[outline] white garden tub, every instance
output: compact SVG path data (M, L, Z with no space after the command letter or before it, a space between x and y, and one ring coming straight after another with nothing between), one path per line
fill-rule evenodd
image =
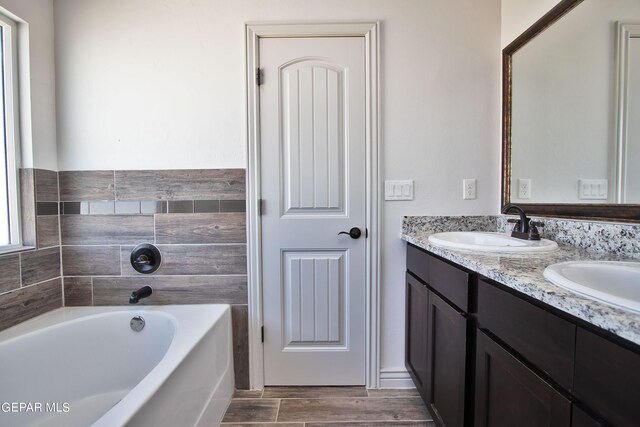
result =
M103 427L128 426L215 426L220 422L234 389L230 306L221 305L204 305L61 308L23 323L0 333L0 427L22 426L98 426ZM143 316L146 326L139 332L133 331L129 323L134 316Z

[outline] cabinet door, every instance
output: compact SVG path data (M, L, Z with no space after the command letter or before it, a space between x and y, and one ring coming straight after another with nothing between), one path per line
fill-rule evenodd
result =
M482 332L478 330L476 362L475 427L568 427L571 422L571 403L542 379L490 338Z
M427 287L412 276L407 273L406 278L406 286L405 351L405 364L408 371L412 378L415 385L425 402L427 401L426 391L427 377L427 326L428 292Z
M603 424L593 418L584 411L578 406L574 404L573 408L573 412L572 421L571 427L603 427Z
M429 363L427 401L431 414L439 421L439 425L449 427L463 427L465 414L465 383L466 377L467 319L450 305L433 292L429 290L428 315L428 332L427 359Z

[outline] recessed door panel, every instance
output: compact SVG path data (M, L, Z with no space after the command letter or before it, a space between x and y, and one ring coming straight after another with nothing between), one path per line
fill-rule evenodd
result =
M344 251L299 252L286 250L283 254L283 287L284 303L283 336L284 351L297 351L319 346L332 347L344 347L345 330L345 293L344 260L346 255Z
M282 130L281 149L283 166L281 170L282 175L283 215L345 214L345 176L344 145L345 137L344 80L345 72L342 68L314 59L303 59L283 66L280 71L281 124Z

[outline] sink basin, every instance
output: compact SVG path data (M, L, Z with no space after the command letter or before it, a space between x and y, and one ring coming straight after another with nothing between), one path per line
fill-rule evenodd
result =
M550 240L544 239L537 241L524 240L511 237L502 233L488 232L446 232L442 233L437 233L429 236L428 241L433 244L439 246L454 249L474 250L484 252L520 253L539 252L549 252L557 249L558 245L554 242Z
M554 264L547 267L544 272L544 277L548 280L557 285L575 292L616 306L635 311L640 312L640 262L590 261L574 261Z

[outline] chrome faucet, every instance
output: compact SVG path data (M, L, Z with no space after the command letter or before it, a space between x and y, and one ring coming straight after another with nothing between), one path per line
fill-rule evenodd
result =
M135 291L132 292L129 298L129 303L132 304L137 304L141 298L142 299L143 299L148 297L152 295L153 289L149 286L144 286L139 289Z
M515 223L514 227L511 234L511 237L527 240L540 240L540 235L537 227L544 227L544 223L530 220L526 215L523 209L516 205L512 204L508 204L503 208L502 213L507 215L511 210L515 210L521 219L509 219L508 223Z

